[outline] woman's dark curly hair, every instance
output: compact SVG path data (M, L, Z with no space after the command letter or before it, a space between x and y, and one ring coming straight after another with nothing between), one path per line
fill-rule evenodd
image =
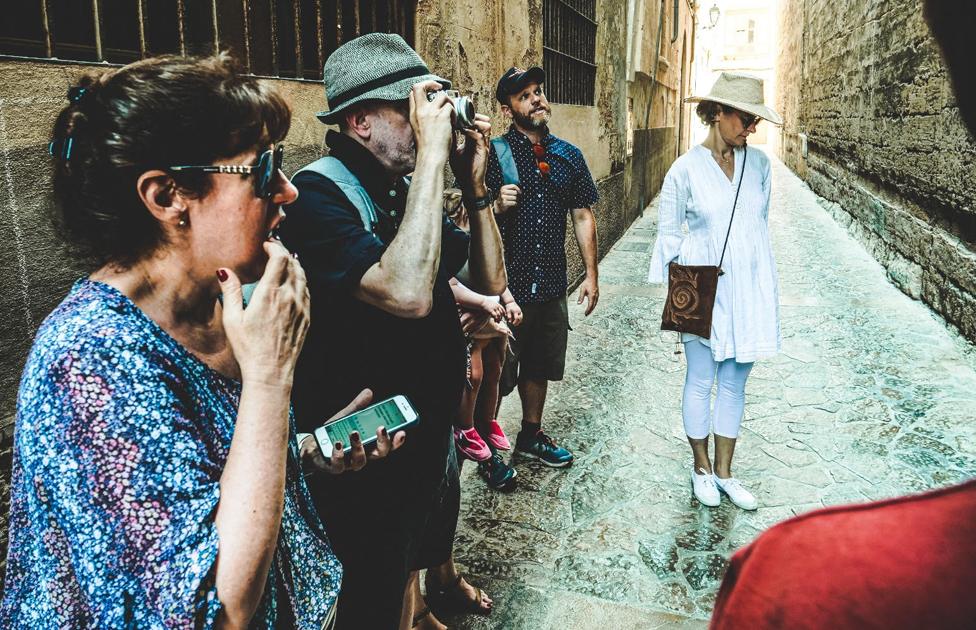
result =
M717 122L717 118L720 113L728 114L734 112L735 108L713 101L703 100L698 103L695 112L701 120L704 125L711 126Z
M226 53L204 58L160 57L140 61L104 74L84 76L74 90L72 102L59 113L52 132L56 142L71 138L69 159L58 151L53 186L59 210L55 220L79 254L97 264L130 265L163 244L164 232L137 195L136 184L142 172L183 164L208 164L281 141L289 130L291 115L288 105L273 89L253 78L241 75L236 61ZM210 175L197 172L170 173L180 193L200 199L210 190Z

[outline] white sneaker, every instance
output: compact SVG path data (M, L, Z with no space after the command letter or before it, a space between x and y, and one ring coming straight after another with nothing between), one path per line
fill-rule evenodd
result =
M699 469L701 473L693 469L691 475L694 495L699 502L706 506L713 507L720 505L721 500L719 491L716 486L715 479L712 473Z
M746 510L756 510L758 506L758 502L754 495L744 488L740 482L734 478L723 479L715 476L714 481L717 485L719 490L725 493L734 504L740 508Z

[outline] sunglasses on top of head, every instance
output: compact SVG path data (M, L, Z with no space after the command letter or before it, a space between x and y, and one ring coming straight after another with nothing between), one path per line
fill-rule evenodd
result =
M284 144L279 144L273 149L269 149L260 154L256 164L252 165L186 165L170 166L169 170L180 172L185 171L200 171L208 173L237 174L244 175L255 175L255 193L257 197L264 199L270 199L274 193L273 183L278 172L282 168Z

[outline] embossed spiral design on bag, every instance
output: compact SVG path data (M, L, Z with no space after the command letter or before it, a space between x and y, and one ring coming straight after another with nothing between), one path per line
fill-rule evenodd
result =
M698 305L698 295L697 288L694 283L683 279L675 282L671 291L671 301L676 314L687 315L694 312Z

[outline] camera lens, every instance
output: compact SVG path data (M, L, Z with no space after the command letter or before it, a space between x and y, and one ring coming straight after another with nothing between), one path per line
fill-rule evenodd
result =
M454 108L454 114L452 122L455 129L460 130L469 129L474 127L475 115L475 110L473 102L470 97L461 95L455 90L439 90L437 91L427 92L427 101L432 102L437 94L444 92Z
M457 123L458 127L462 129L468 129L474 127L475 113L474 105L471 99L466 96L461 96L454 101Z

